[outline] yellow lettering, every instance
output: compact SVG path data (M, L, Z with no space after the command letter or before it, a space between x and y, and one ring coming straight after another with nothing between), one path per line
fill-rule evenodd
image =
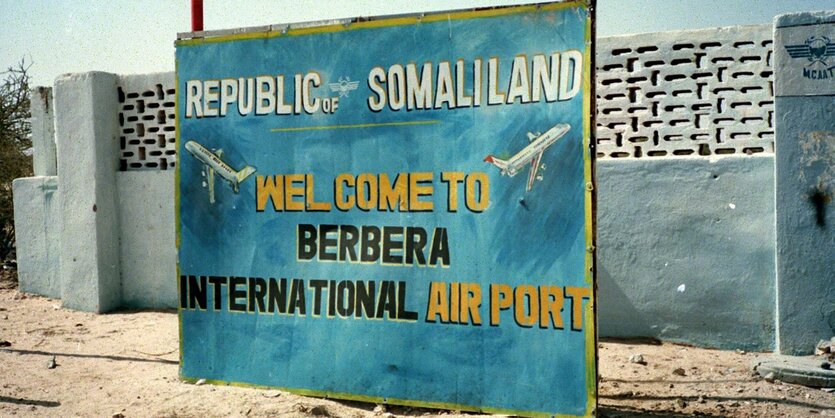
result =
M458 207L458 184L463 182L465 176L463 172L441 172L441 181L448 183L448 212L456 212Z
M433 201L421 201L419 197L426 196L432 196L433 192L433 188L431 184L432 178L432 172L418 172L416 173L412 173L409 177L410 182L409 193L409 207L411 211L433 211ZM430 185L424 185L429 181Z
M469 283L471 284L462 283L461 286L462 299L461 304L461 323L470 323L470 319L472 316L472 324L477 325L481 325L481 322L479 308L481 305L481 287L476 283Z
M297 197L304 198L305 189L302 187L295 187L293 183L302 183L305 179L304 175L300 174L289 174L284 176L285 204L286 211L304 211L304 202L294 199Z
M284 209L283 188L278 186L283 182L283 176L278 175L276 176L256 176L256 211L260 212L264 211L267 204L271 199L272 201L274 211L281 211Z
M357 205L360 209L367 211L373 209L377 203L377 178L373 174L363 173L356 177L357 185L356 189Z
M537 295L536 287L529 285L520 285L515 290L514 312L516 321L520 326L527 327L533 326L537 321L537 317L539 313L539 301ZM528 310L525 309L525 301L526 297L528 301Z
M353 188L354 184L354 178L351 174L343 173L337 176L335 180L334 197L335 204L339 210L346 211L352 208L355 203L355 199L353 193L345 196L343 185L348 188Z
M327 202L314 202L314 181L313 174L306 174L306 179L305 183L306 187L305 200L306 207L308 211L331 211L331 204Z
M407 194L408 184L407 178L409 177L408 173L400 173L396 176L394 184L392 185L386 173L381 173L379 177L379 210L384 211L394 211L397 207L401 211L408 211L408 198Z
M512 305L512 301L511 297L512 293L512 289L509 285L501 284L490 284L490 295L491 299L490 306L490 325L495 326L500 325L500 311L509 309Z
M467 176L466 181L466 204L468 209L473 212L481 212L485 210L489 203L489 178L484 172L475 172ZM478 189L478 194L476 194L476 189ZM479 187L475 187L477 183Z
M437 316L440 322L449 322L449 309L446 285L444 282L431 282L429 292L429 301L426 318L430 322L435 322Z
M590 289L581 287L565 287L565 296L572 299L572 330L582 330L583 320L583 299L587 299L591 297L591 293Z
M564 301L562 288L556 286L539 286L540 298L540 328L548 328L553 323L555 329L563 329L564 327L561 315Z

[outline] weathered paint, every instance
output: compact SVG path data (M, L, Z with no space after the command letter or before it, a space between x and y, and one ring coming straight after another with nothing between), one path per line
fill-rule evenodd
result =
M775 18L776 83L778 87L776 101L777 129L775 175L777 295L778 351L785 354L810 354L819 340L830 338L835 332L835 202L835 78L813 79L804 77L804 70L820 70L835 66L835 54L818 57L792 57L787 47L808 46L807 41L815 37L835 40L835 11L784 15Z
M18 267L18 278L21 291L56 298L61 298L60 263L60 206L58 200L58 176L19 178L13 181L16 247Z
M769 350L774 348L774 202L769 192L773 187L773 157L741 157L609 160L597 162L598 190L598 235L599 323L601 336L650 336L668 340L726 349Z
M592 264L590 120L589 18L584 2L375 20L277 33L247 33L238 38L180 40L178 44L179 247L182 377L272 385L323 396L534 415L589 415L596 405L596 383ZM243 92L248 78L259 74L285 75L274 79L279 103L303 88L299 80L316 77L315 101L340 104L338 112L317 107L290 113L283 102L261 117L244 109L242 95L226 95L233 104L213 117L212 105L197 105L197 85L206 86L206 101L216 80L223 78ZM401 229L396 242L413 242L406 227L428 231L427 250L411 261L411 250L396 250L395 258L360 261L322 248L327 237L356 249L356 233L383 226ZM433 104L427 109L400 110L391 88L386 96L389 107L375 107L385 92L374 94L374 69L388 67L388 86L394 85L396 69L415 62L432 62L422 74L431 75ZM503 73L502 84L529 66L540 69L546 59L559 60L564 85L558 100L556 82L543 93L535 87L517 87L518 99L489 104L488 81ZM257 291L286 277L288 305L280 301L265 310ZM376 197L365 207L364 191L378 194L377 183L409 193L390 209ZM376 313L354 308L354 289L375 284ZM441 106L442 90L442 68L456 68L456 99ZM451 254L436 262L428 248L438 242ZM449 193L443 179L452 172L461 177ZM514 163L528 155L525 171L515 178ZM398 309L383 310L387 288ZM337 285L351 284L347 306ZM308 232L318 228L318 257ZM305 201L288 197L291 188L301 190ZM246 307L240 303L240 290L249 288ZM374 186L360 186L362 179L374 178ZM362 55L345 45L364 45ZM474 177L482 185L480 194L472 188ZM384 237L381 254L393 246ZM555 309L550 296L565 304ZM501 66L485 57L500 56Z
M46 87L37 87L30 92L31 136L33 151L33 170L35 176L57 176L56 146L55 140L53 99L52 88Z
M54 93L58 157L57 161L60 181L59 195L61 224L60 243L62 298L64 306L74 309L98 312L111 310L121 305L121 287L119 277L119 244L116 181L118 142L118 120L113 112L118 107L116 91L117 76L109 73L92 72L61 76L56 80Z

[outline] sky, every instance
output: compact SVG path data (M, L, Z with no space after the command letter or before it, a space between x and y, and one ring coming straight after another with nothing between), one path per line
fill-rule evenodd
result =
M190 0L0 0L0 68L5 69L24 59L29 65L33 85L52 85L55 78L64 73L98 70L123 74L174 71L174 42L177 33L190 31ZM597 36L770 23L774 15L789 12L834 9L832 0L597 0ZM532 0L360 0L343 1L309 0L204 0L204 27L208 30L364 16L372 16L531 3Z

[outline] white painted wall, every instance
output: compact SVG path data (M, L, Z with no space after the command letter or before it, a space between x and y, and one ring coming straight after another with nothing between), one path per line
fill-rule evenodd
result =
M62 289L62 303L67 307L84 311L105 312L121 306L121 291L119 257L118 213L115 176L117 169L117 146L118 122L116 116L117 98L116 94L117 76L108 73L92 72L60 76L56 81L54 90L57 146L57 164L60 180L59 192L61 224L60 240L61 244L60 256Z
M599 311L601 336L653 336L707 346L767 349L774 347L775 285L773 252L774 246L774 120L771 25L764 25L601 38L597 44L598 228ZM65 305L94 311L117 306L146 307L176 306L176 272L174 194L174 73L122 76L94 73L61 77L56 83L56 120L58 143L58 171L61 177L61 218L67 222L60 233ZM107 216L91 211L93 204L104 205ZM19 257L28 257L31 250L19 249ZM21 274L21 285L30 280L30 275ZM680 284L686 284L686 292L676 292Z
M175 235L174 190L174 171L130 171L117 173L117 186L119 194L120 260L123 305L134 308L142 307L155 308L175 308L177 304L177 285Z
M20 178L13 181L16 244L20 290L24 292L33 293L55 298L61 298L60 263L60 223L58 193L58 178L54 176L37 176L39 177Z

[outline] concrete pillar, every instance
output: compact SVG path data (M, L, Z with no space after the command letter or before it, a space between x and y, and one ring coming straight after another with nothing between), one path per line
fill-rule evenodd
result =
M61 183L59 190L62 220L60 249L63 305L68 308L96 312L108 311L121 305L121 295L116 177L118 165L118 109L117 76L109 73L90 72L60 76L55 83L55 108L57 148L58 152L57 165Z
M796 355L811 353L817 340L835 336L835 57L826 53L835 49L835 11L781 15L775 18L774 34L776 138L775 183L777 296L777 346L780 353Z
M55 135L52 88L48 87L38 87L31 91L30 98L31 124L32 144L34 151L33 160L34 176L57 176L57 169Z

